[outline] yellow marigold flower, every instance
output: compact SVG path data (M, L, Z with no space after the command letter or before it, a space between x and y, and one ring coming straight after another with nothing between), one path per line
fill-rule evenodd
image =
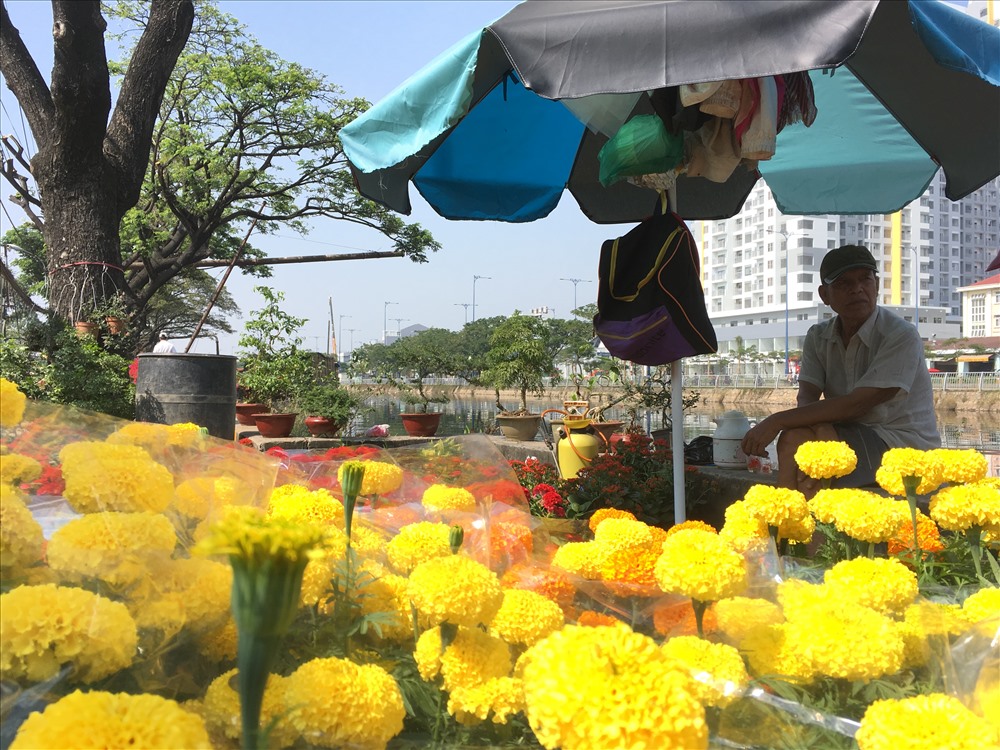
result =
M199 558L183 558L163 561L150 568L150 575L155 587L152 592L143 587L131 596L128 604L139 628L159 628L158 614L164 606L176 606L181 615L181 625L187 628L190 633L195 635L211 631L224 624L231 614L229 610L233 575L230 565Z
M757 676L768 675L779 675L790 681L809 683L815 678L815 668L811 660L798 651L792 636L792 626L787 623L766 624L749 627L739 642L739 650L745 654L752 673Z
M25 567L41 560L44 540L42 529L22 500L23 495L12 486L0 482L0 569L7 571L11 569Z
M598 526L593 543L600 551L598 557L601 579L610 584L626 584L625 588L612 586L626 595L641 592L635 587L648 587L650 595L656 595L654 568L661 551L662 543L667 535L661 530L636 520L621 518L608 518Z
M139 447L126 445L116 445L100 442L79 442L67 444L59 453L65 485L64 498L79 513L91 513L99 511L141 511L162 512L169 505L174 493L173 477L167 468L153 460L146 451Z
M906 490L902 481L906 477L919 477L920 482L916 489L916 494L920 495L932 493L943 481L942 468L933 451L926 451L910 448L892 448L884 452L880 468L876 471L876 481L885 491L897 496L906 497Z
M861 750L980 750L996 745L989 726L982 718L977 716L955 697L942 694L927 694L896 700L892 699L875 701L866 710L855 738Z
M593 627L612 626L617 625L620 621L616 618L610 615L589 610L585 610L580 612L576 622L577 626L588 627Z
M979 673L973 693L971 709L978 715L982 717L990 724L993 734L993 741L1000 747L1000 659L994 650L992 655L987 657Z
M576 594L576 587L565 572L557 568L546 568L527 563L520 563L507 570L501 578L501 585L505 588L513 588L534 591L557 603L565 611L572 603Z
M779 525L778 530L778 538L800 543L807 543L811 541L814 535L816 526L815 520L809 513L798 519L791 519Z
M435 484L428 487L424 492L421 500L422 504L427 510L436 511L475 511L477 506L476 498L469 490L458 487L452 487L442 484Z
M399 466L379 461L364 461L365 472L360 493L363 496L383 495L391 493L401 486L403 479L403 471ZM348 462L344 462L338 470L338 481L342 483L344 467Z
M781 524L791 521L799 521L810 513L804 496L800 491L779 487L759 484L751 487L747 492L744 498L747 512L752 516L757 518L768 526L780 527Z
M129 445L138 446L148 449L153 449L161 447L167 443L167 426L162 424L136 421L124 424L106 438L106 442L117 445Z
M691 691L690 678L674 666L651 638L634 632L620 622L617 626L593 627L567 626L539 642L525 654L523 672L526 712L531 727L542 746L549 749L578 750L585 748L681 748L699 750L707 747L708 739L703 707Z
M323 528L309 524L302 524L281 518L267 518L263 511L251 506L229 507L221 519L213 524L208 535L197 544L193 551L199 554L235 557L253 564L259 564L268 559L279 558L290 563L322 556L317 549L326 539L327 533Z
M15 453L0 453L0 483L15 485L32 481L41 474L41 464L33 458Z
M982 453L974 449L951 449L941 448L930 451L942 469L942 481L957 484L976 482L985 478L988 471L988 461Z
M207 632L198 634L195 639L195 648L199 655L214 663L234 660L237 653L237 631L235 620L228 614L224 624Z
M172 424L167 427L167 445L185 448L193 448L199 445L203 440L206 433L205 429L196 423L178 423Z
M28 398L18 388L16 384L0 376L0 428L12 428L22 421Z
M855 470L857 463L857 456L854 450L843 441L809 441L800 445L795 452L794 458L799 469L808 476L814 479L830 479L846 476Z
M294 484L287 484L273 490L269 499L267 515L322 526L335 526L340 529L345 528L344 505L325 488L310 490L306 487Z
M182 708L176 701L149 694L112 693L101 691L82 692L76 691L48 705L43 711L31 713L19 729L10 746L11 750L83 750L87 748L183 748L191 750L211 750L212 746L202 718Z
M740 500L729 505L725 511L725 522L718 534L737 551L741 553L761 549L766 546L769 538L767 524L757 517L750 513L746 501Z
M696 636L675 636L660 646L665 655L680 662L692 678L692 687L696 696L705 706L726 706L736 699L745 689L750 679L742 657L736 649L726 644L712 643Z
M374 665L358 665L344 659L323 658L310 661L300 666L286 681L286 704L292 708L290 721L307 743L329 748L355 747L361 750L382 750L392 738L402 731L405 712L402 695L394 679L381 667Z
M918 508L916 512L917 522L917 540L924 559L928 553L934 553L942 551L944 547L937 524ZM888 540L887 550L889 555L895 556L899 555L911 560L913 556L913 542L914 538L912 521L908 516L901 524L897 530Z
M523 684L520 679L505 676L490 679L483 684L457 688L450 693L447 708L449 714L453 715L458 723L467 726L473 726L489 719L494 724L506 724L511 716L524 711L524 697Z
M203 717L207 728L214 735L220 735L238 742L242 737L239 692L233 687L237 670L232 669L216 677L206 690L203 701ZM295 743L298 733L289 720L290 707L286 701L286 678L276 674L269 674L265 688L261 712L261 726L269 727L268 748L287 748Z
M75 668L69 679L75 682L93 683L131 665L136 651L137 635L135 622L124 605L81 589L45 584L34 586L20 586L0 596L0 678L7 680L27 680L33 683L41 682L55 676L63 663L72 662Z
M897 560L881 558L870 559L862 557L839 562L825 573L824 580L828 589L833 596L845 601L853 601L881 612L890 613L901 612L916 599L918 592L917 578L914 572Z
M834 524L839 514L840 508L847 503L853 501L860 490L854 489L819 489L807 503L811 513L818 522L829 524Z
M983 588L967 597L962 605L962 612L968 622L973 625L984 623L986 633L996 629L1000 615L1000 588Z
M398 534L387 542L386 550L390 566L397 572L406 576L420 563L430 559L452 555L449 544L450 525L441 523L423 521L402 527Z
M592 542L569 542L559 547L554 554L551 564L555 567L588 580L599 580L601 575L601 548Z
M591 516L588 522L588 526L592 532L595 532L598 526L605 520L609 518L624 518L636 520L636 517L630 512L613 508L598 508Z
M664 592L678 594L702 601L713 601L740 594L747 585L747 572L744 558L718 535L698 529L688 529L674 534L664 541L661 554L655 566L654 572L658 584Z
M732 644L739 644L751 629L764 625L780 624L785 620L781 608L776 604L766 599L742 597L742 596L723 599L715 603L714 608L718 628Z
M871 680L896 673L902 666L906 644L900 626L887 616L863 606L855 606L853 601L840 598L824 586L816 586L819 602L802 605L792 612L785 610L787 620L784 626L787 647L808 665L806 673L850 680Z
M909 506L906 501L889 498L864 490L856 489L841 491L846 493L837 508L837 513L834 523L836 528L854 539L872 544L876 544L884 542L897 533L901 525L910 518Z
M508 644L496 636L485 633L477 627L458 627L451 643L444 649L440 625L424 631L418 640L414 653L414 658L421 676L425 681L432 681L440 675L446 690L451 691L457 688L479 685L490 679L507 676L511 669L511 656Z
M931 498L929 511L932 519L942 528L953 531L963 531L972 527L985 528L1000 527L1000 490L990 486L976 483L967 485L960 485L943 488Z
M408 593L417 611L435 625L445 622L472 627L490 622L502 604L503 593L497 576L485 566L463 555L452 555L425 561L416 566L409 577Z
M565 620L563 612L557 604L538 593L532 591L516 589L508 589L504 591L502 605L490 624L490 632L510 644L530 646L564 625Z
M410 604L407 594L407 578L394 574L384 574L364 586L362 594L359 598L363 614L380 614L382 618L379 623L380 632L374 634L384 640L400 642L412 638L413 634Z
M667 536L682 530L693 528L699 529L713 533L718 533L716 529L708 523L698 520L688 520L672 526L666 532Z
M968 623L960 605L925 601L918 601L907 607L904 612L904 621L913 625L924 635L959 635L966 631Z
M187 479L177 485L171 507L185 517L201 521L217 509L228 505L246 505L252 501L253 493L248 484L237 478L229 476L206 476Z
M176 547L177 539L174 527L164 515L152 513L134 513L103 512L93 513L73 519L53 533L47 548L47 557L50 567L71 580L78 580L84 577L98 578L114 586L127 586L150 575L148 566L154 562L168 558Z

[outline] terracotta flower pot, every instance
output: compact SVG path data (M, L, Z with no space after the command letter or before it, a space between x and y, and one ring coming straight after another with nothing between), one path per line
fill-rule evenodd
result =
M429 437L435 435L439 427L441 416L441 412L428 412L424 413L401 413L400 416L402 423L404 429L409 436L416 437Z
M78 337L88 337L97 338L100 329L97 323L86 321L79 321L73 324Z
M504 437L511 440L524 441L533 441L537 434L542 419L541 415L510 416L498 414L496 418Z
M236 419L238 423L248 426L255 426L255 421L252 415L269 412L269 408L265 404L256 402L241 402L236 404Z
M111 334L122 334L125 330L125 321L123 318L115 316L107 316L105 319L108 329Z
M621 430L624 424L624 421L606 421L604 422L592 422L592 426L605 447L610 446L612 435Z
M293 428L297 414L295 413L269 413L259 413L254 415L254 421L258 431L262 437L269 438L281 438L289 436Z
M341 424L333 420L324 417L316 416L309 416L304 419L305 426L311 436L316 437L333 437L341 428Z

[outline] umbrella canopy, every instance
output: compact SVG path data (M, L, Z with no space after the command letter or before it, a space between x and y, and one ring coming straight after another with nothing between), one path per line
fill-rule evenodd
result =
M762 173L781 211L792 214L889 213L921 195L939 166L945 169L948 197L957 201L1000 173L1000 31L935 0L744 0L740 2L689 2L685 0L550 0L522 3L493 24L466 37L345 128L341 137L361 193L398 212L410 213L409 181L438 213L447 218L532 221L550 213L568 187L587 216L599 223L634 222L652 213L656 192L622 181L606 187L598 179L600 149L629 116L655 112L655 95L683 84L754 78L809 71L818 115L810 128L797 122L778 133L773 159L739 166L724 183L682 175L677 180L675 211L688 219L724 218L736 214Z

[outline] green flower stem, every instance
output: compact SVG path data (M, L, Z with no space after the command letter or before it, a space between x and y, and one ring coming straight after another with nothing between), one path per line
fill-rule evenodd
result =
M237 662L238 670L238 684L241 700L242 747L246 750L258 750L265 746L260 731L260 713L267 679L277 660L282 640L297 612L303 573L307 560L304 556L297 559L290 559L281 556L250 558L230 554L230 562L233 570L232 608L238 632Z
M965 530L965 537L969 546L978 581L983 578L981 565L982 549L981 541L982 537L982 529L977 526L972 526Z
M875 555L874 556L875 550L875 542L868 542L867 556L869 559L873 559Z
M692 598L692 604L696 622L698 637L704 637L703 622L704 614L709 603Z
M917 520L916 491L919 486L921 481L921 477L909 476L902 477L902 482L905 489L910 512L913 534L914 565L918 567L922 564L923 557L919 543Z

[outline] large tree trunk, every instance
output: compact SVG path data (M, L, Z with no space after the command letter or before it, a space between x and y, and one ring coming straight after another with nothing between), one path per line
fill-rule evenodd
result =
M0 4L0 69L23 108L39 150L31 162L45 220L43 233L49 254L50 310L71 321L82 319L119 291L126 291L120 248L119 224L126 211L136 203L149 156L152 132L166 84L190 33L193 20L193 0L152 0L148 21L131 60L111 116L110 80L104 42L105 23L97 0L52 0L54 56L51 87L47 86L4 7Z

